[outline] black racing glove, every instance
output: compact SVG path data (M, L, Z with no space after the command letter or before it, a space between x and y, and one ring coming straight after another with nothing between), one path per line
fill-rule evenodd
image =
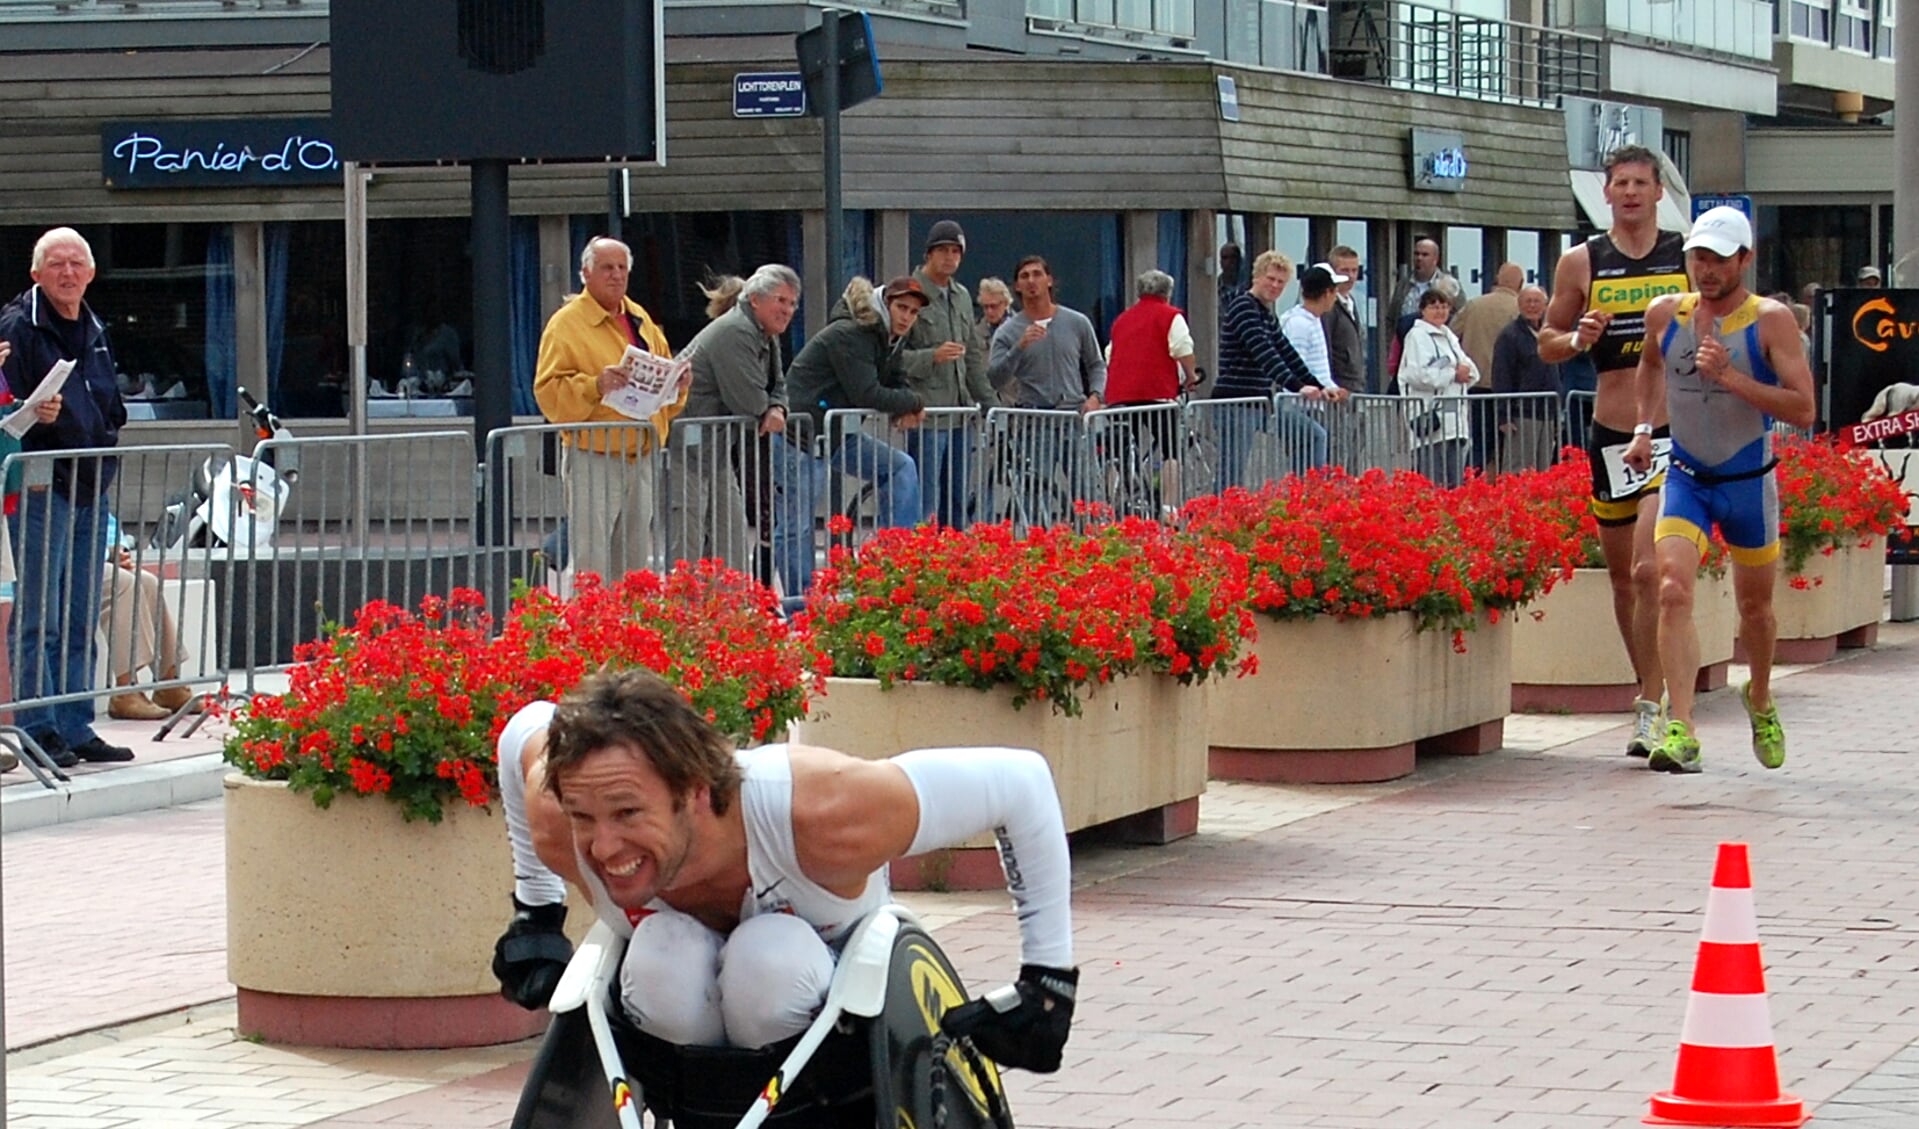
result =
M981 1052L1003 1067L1020 1068L1039 1073L1051 1073L1059 1070L1075 1004L1078 970L1023 964L1017 981L944 1013L941 1029L951 1037L969 1037Z
M528 1010L540 1009L548 1003L573 952L573 946L562 931L568 910L564 903L532 906L522 904L516 896L513 900L516 912L506 931L496 943L492 971L501 984L501 994L508 1000Z

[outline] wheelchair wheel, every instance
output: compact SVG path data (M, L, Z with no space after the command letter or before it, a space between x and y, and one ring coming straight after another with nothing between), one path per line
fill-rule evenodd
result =
M926 933L913 926L903 926L895 939L884 1013L871 1026L874 1092L878 1129L1012 1129L1010 1110L997 1067L973 1048L968 1040L951 1040L938 1029L941 1015L967 999L962 981L941 950Z

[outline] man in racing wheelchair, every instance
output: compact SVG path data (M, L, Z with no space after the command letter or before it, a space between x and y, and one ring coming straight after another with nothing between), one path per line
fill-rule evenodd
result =
M1043 1072L1058 1070L1078 984L1071 951L1069 858L1058 801L1045 760L1031 751L991 748L918 750L876 762L797 744L736 751L671 687L647 671L593 675L558 705L537 702L513 717L499 740L502 792L516 868L515 917L496 949L494 967L509 1000L562 1010L530 1078L515 1125L637 1124L626 1073L639 1083L641 1102L674 1126L756 1124L852 1126L1011 1124L993 1063ZM1023 962L1017 982L968 1003L951 967L906 911L890 904L886 867L893 859L962 843L989 831L996 834L1019 921ZM566 977L564 880L587 893L599 923Z

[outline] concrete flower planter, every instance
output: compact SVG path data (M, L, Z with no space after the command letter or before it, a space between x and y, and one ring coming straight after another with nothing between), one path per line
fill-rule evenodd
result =
M1816 554L1808 560L1802 574L1807 586L1798 588L1782 571L1773 596L1777 630L1776 663L1813 663L1831 660L1838 649L1870 646L1875 644L1885 596L1885 551L1883 542L1877 541L1869 548L1848 547L1828 556Z
M1207 775L1206 716L1203 687L1182 686L1167 676L1130 677L1095 689L1086 699L1081 717L1065 717L1041 702L1013 710L1010 689L978 690L923 683L900 683L884 691L874 679L829 678L825 697L815 702L809 717L795 728L798 740L877 760L916 748L948 746L1004 746L1039 750L1052 769L1069 833L1093 829L1134 841L1163 843L1194 834ZM1004 885L995 847L984 837L961 848L896 862L892 876L898 888L986 889Z
M384 800L342 795L325 811L285 786L230 774L225 782L229 978L236 986L240 1034L270 1042L344 1047L407 1048L476 1046L518 1040L545 1030L547 1016L505 1002L489 969L493 945L510 916L511 861L501 816L474 810L450 810L441 825L403 822L397 805Z
M1261 621L1256 648L1260 672L1255 677L1224 680L1214 690L1210 721L1210 775L1222 779L1303 783L1348 783L1390 780L1412 772L1417 752L1479 754L1499 748L1511 699L1512 615L1467 633L1465 653L1454 652L1450 631L1417 632L1409 613L1372 620L1335 620Z
M1639 690L1614 619L1611 588L1605 569L1579 569L1570 582L1559 584L1548 595L1516 613L1513 642L1513 712L1628 712ZM1694 623L1699 634L1702 664L1695 687L1703 692L1725 686L1738 622L1729 574L1720 578L1700 577L1695 592Z

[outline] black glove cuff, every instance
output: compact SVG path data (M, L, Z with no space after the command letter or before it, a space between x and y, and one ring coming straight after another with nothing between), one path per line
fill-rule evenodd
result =
M1076 1001L1076 989L1079 977L1079 969L1061 969L1038 965L1022 964L1018 979L1038 986L1055 996L1068 1001Z
M563 929L567 914L567 906L564 902L545 905L529 905L522 902L514 895L513 902L516 911L514 919L514 926L526 925L542 931L559 931Z

